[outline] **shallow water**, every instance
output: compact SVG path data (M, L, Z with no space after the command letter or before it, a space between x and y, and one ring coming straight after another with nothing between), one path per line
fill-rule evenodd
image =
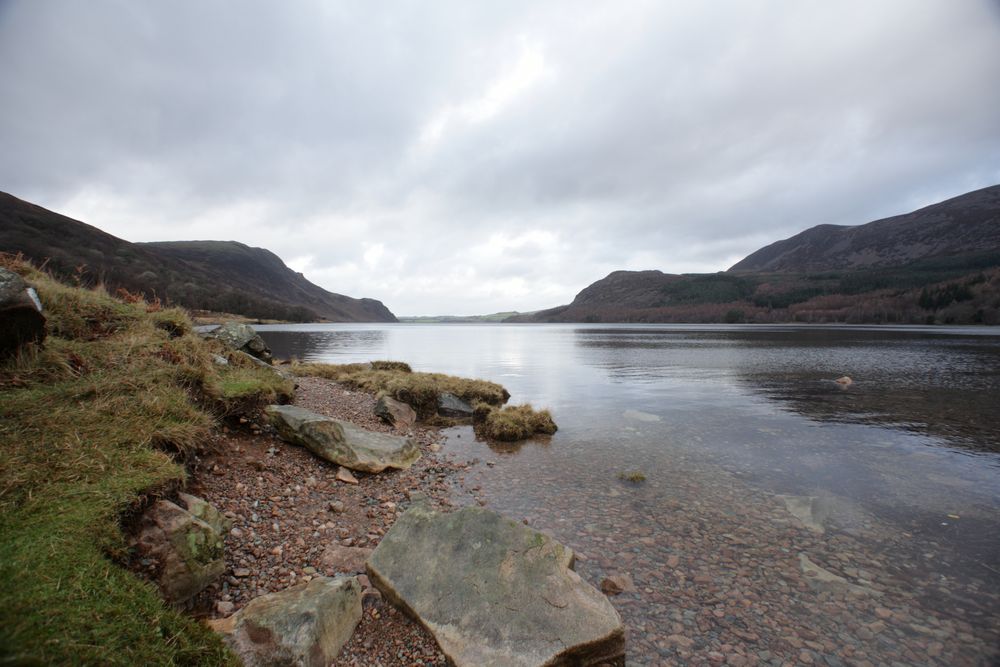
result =
M561 430L552 438L509 447L475 442L469 429L452 430L445 452L481 462L465 480L467 496L552 533L581 553L580 572L596 583L605 573L630 572L639 590L614 598L629 627L630 661L640 664L697 662L713 651L764 664L810 655L820 664L937 661L941 664L989 664L995 657L1000 565L1000 331L983 328L530 325L277 325L257 327L277 356L338 363L384 359L407 360L415 369L484 378L504 384L513 400L550 408ZM799 553L854 584L873 587L877 597L820 590L809 579L808 593L771 585L783 577L800 578ZM822 498L823 534L808 530L788 513L779 494ZM741 597L742 607L704 621L698 615L751 588L761 599ZM799 645L818 627L837 639L829 646ZM648 479L637 485L618 480L619 472L641 470ZM872 613L878 604L893 611L884 630ZM677 646L677 635L698 637L694 646ZM846 388L832 381L844 374L855 381ZM840 611L826 609L831 594Z

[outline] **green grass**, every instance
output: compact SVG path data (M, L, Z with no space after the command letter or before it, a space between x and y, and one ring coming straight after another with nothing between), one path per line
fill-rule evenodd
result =
M538 435L552 435L558 430L548 410L535 411L530 404L497 408L480 403L476 405L474 419L474 430L479 437L498 441L511 442L523 440Z
M377 361L370 364L357 364L339 365L294 363L291 368L292 373L302 376L315 376L327 378L350 387L374 394L384 393L408 404L414 409L420 419L430 419L436 414L439 396L443 393L451 393L471 404L480 402L495 406L503 405L509 398L509 393L501 385L487 381L462 378L434 373L412 372L407 365L400 362L389 362Z
M184 457L199 447L222 414L236 402L267 400L292 388L268 369L215 365L211 358L218 350L192 333L190 323L177 311L147 312L146 304L121 302L104 293L65 286L23 264L6 261L6 265L24 275L37 288L48 318L49 337L43 348L29 350L0 363L0 609L0 663L24 664L213 665L238 664L216 635L192 619L164 605L155 588L119 565L128 549L120 527L122 518L141 506L145 496L178 487L185 482Z

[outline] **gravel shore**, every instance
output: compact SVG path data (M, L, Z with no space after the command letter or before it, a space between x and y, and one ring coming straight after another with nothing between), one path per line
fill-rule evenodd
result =
M450 505L447 479L464 466L451 463L433 451L439 432L418 426L410 432L422 449L422 458L408 470L368 475L356 472L357 485L336 480L338 466L317 458L304 449L282 441L263 423L245 423L240 429L216 435L211 449L214 453L203 458L194 473L190 491L210 502L234 522L226 541L227 570L220 584L206 590L195 600L194 613L209 618L228 616L257 596L277 591L319 575L333 575L333 569L325 565L322 556L329 546L369 549L374 547L417 492L442 509ZM432 637L418 624L383 601L381 595L362 576L364 609L363 621L338 658L336 665L431 665L447 663ZM393 432L372 413L375 402L371 395L349 391L330 381L318 378L300 378L295 404L376 431Z

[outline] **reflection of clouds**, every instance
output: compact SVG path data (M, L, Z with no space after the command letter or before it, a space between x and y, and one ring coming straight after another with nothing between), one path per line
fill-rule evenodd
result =
M812 420L886 425L944 436L963 446L978 449L1000 449L1000 414L994 408L1000 389L1000 374L990 370L1000 368L1000 339L992 335L953 335L907 329L677 326L657 327L598 327L578 327L572 332L576 361L603 372L612 382L627 385L639 383L692 391L696 382L721 383L741 393L763 397ZM840 386L834 380L848 373L856 381L849 387Z

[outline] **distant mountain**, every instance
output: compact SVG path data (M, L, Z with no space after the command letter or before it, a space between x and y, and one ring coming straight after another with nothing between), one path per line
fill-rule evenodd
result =
M106 233L90 225L53 212L5 193L0 193L0 252L21 253L56 274L86 284L103 284L113 289L121 288L191 308L234 313L251 317L306 321L325 319L331 321L394 322L396 317L380 302L373 299L358 299L325 291L290 269L272 252L231 241L196 241L149 243L132 243Z
M496 323L504 321L515 316L526 315L531 313L522 313L515 311L509 311L482 315L454 316L447 315L433 316L401 316L397 319L402 323L465 323L492 322Z
M906 214L883 219L857 226L818 225L787 239L773 243L753 253L730 268L730 272L796 272L800 273L898 267L923 259L977 254L1000 250L1000 184L968 193Z
M656 271L617 271L583 289L570 304L507 319L511 322L826 322L975 323L1000 324L1000 185L968 193L911 213L854 227L821 225L756 251L724 273L671 275Z

